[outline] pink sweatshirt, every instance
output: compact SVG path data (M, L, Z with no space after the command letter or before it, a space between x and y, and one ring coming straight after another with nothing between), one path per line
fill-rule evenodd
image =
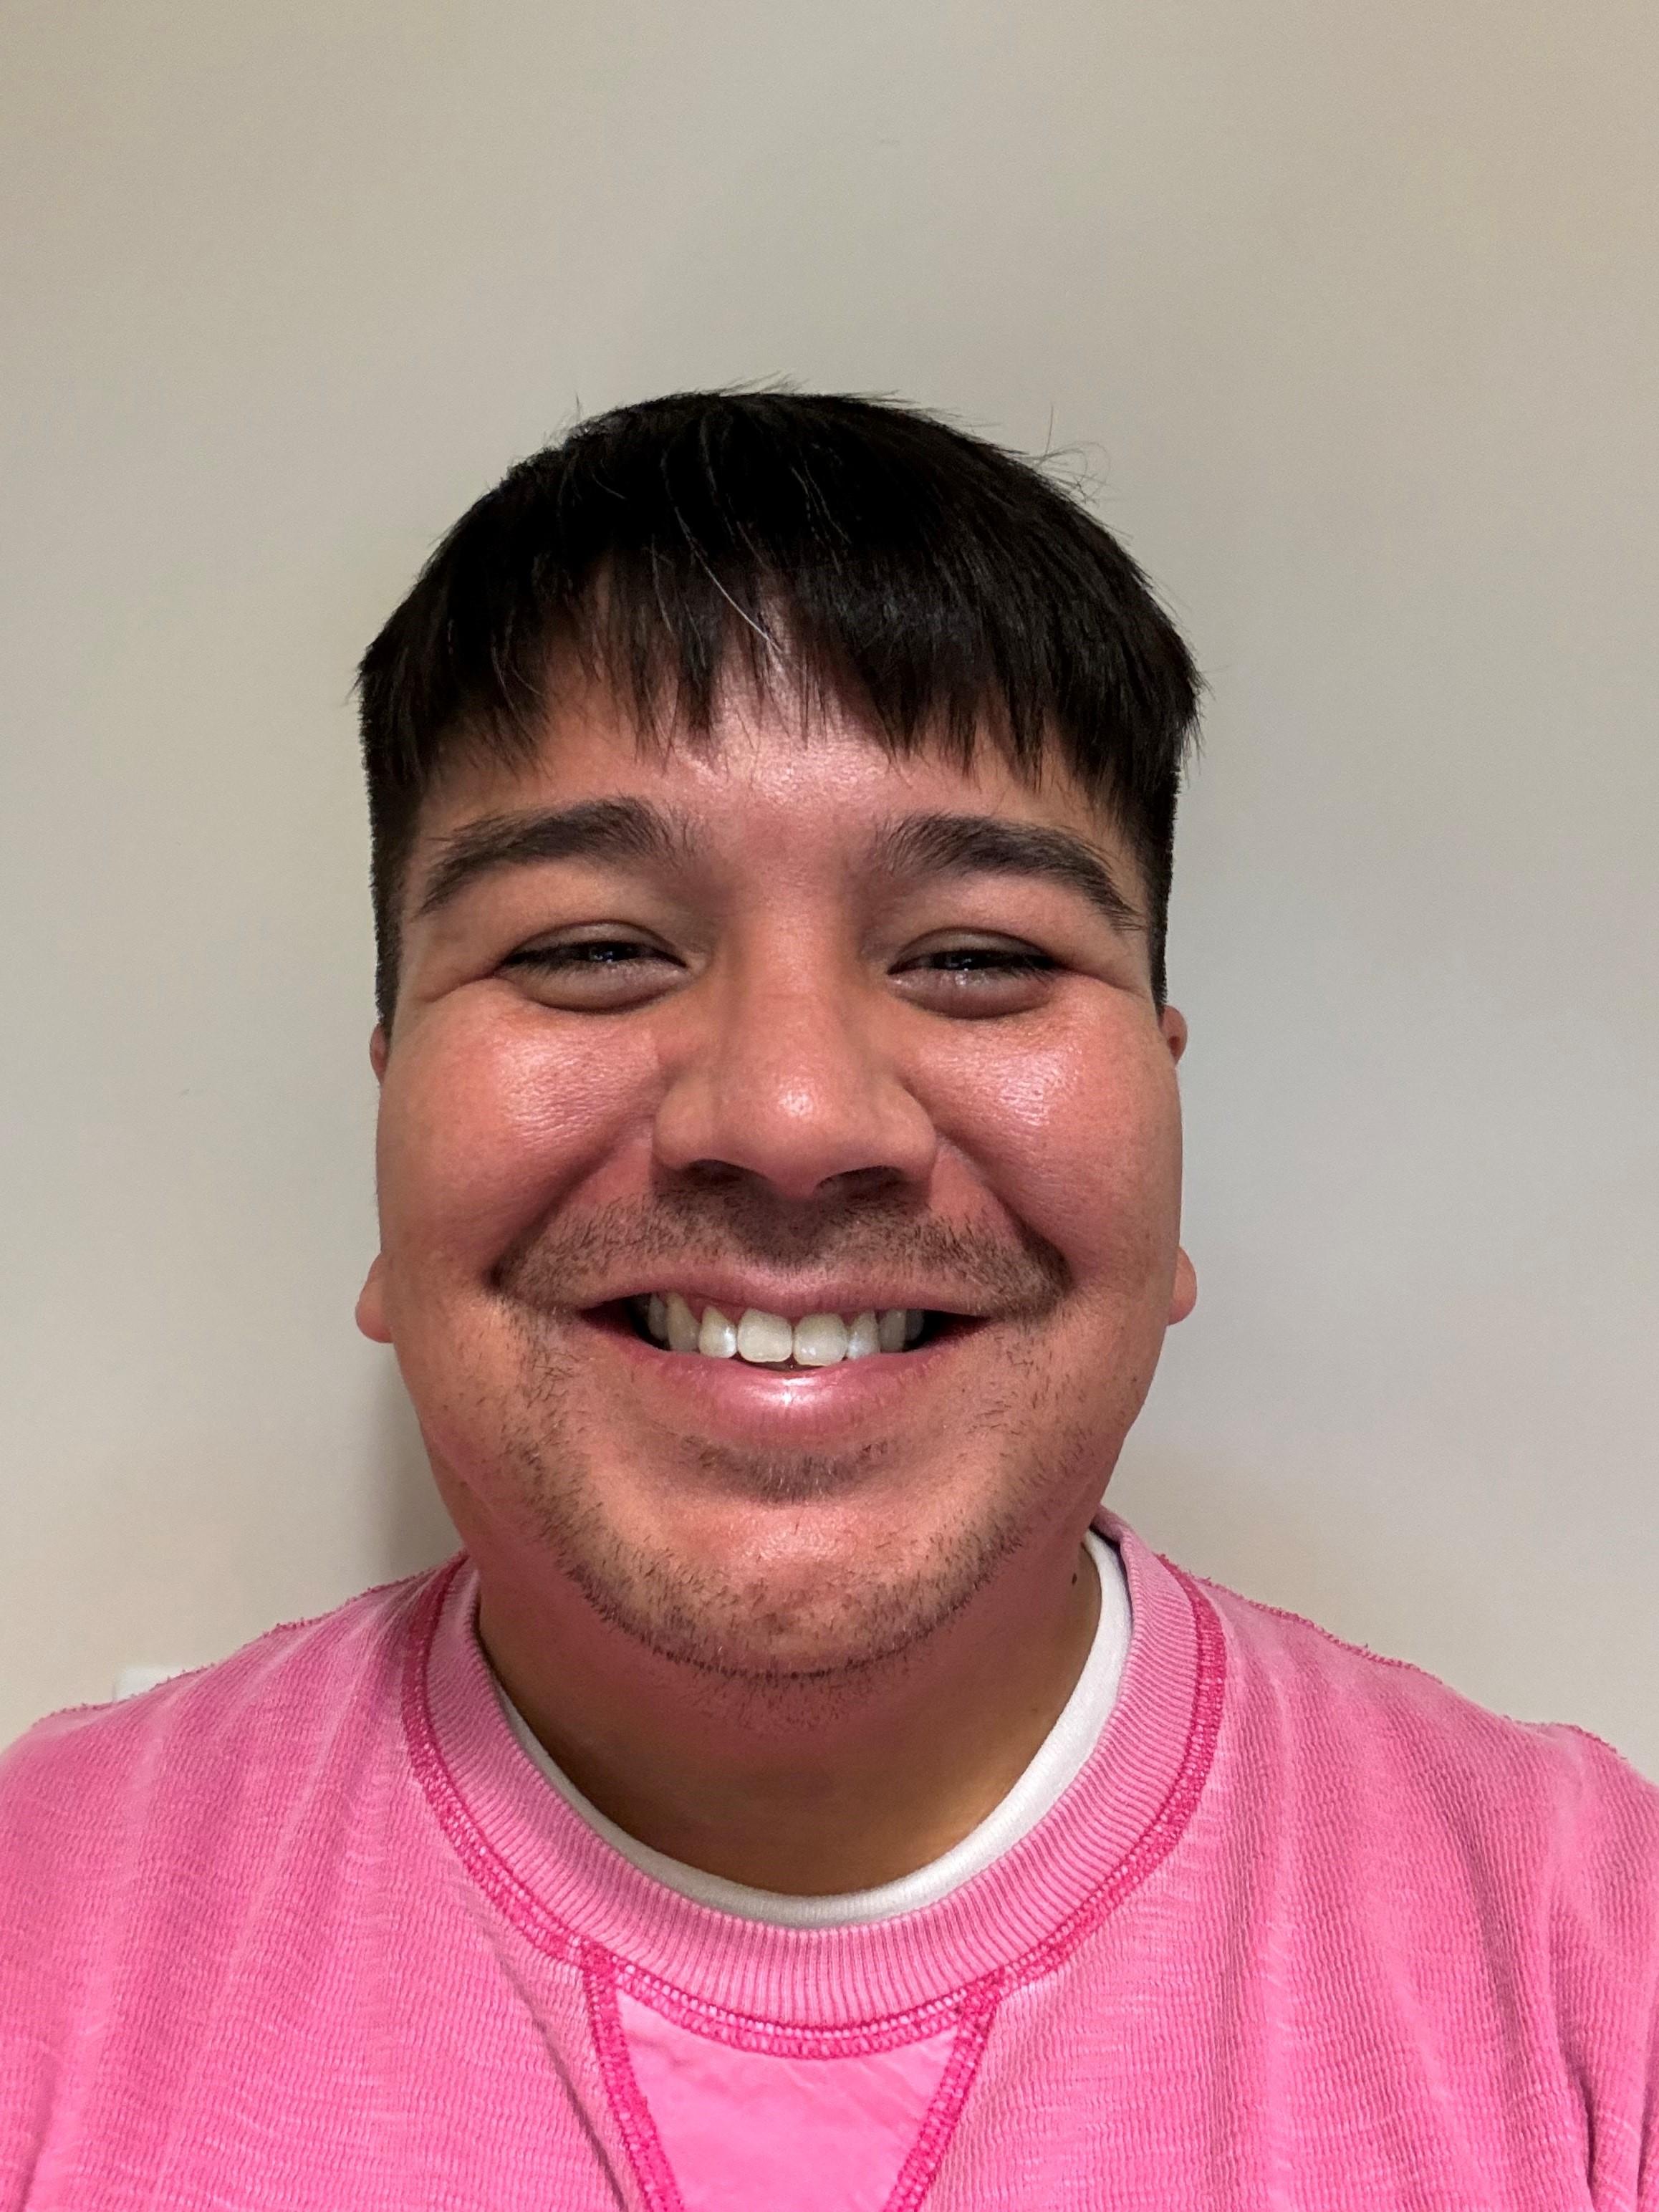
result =
M474 1635L474 1578L464 1561L269 1635L221 1665L119 1706L63 1714L33 1729L0 1766L0 2212L483 2212L744 2208L744 2212L1080 2212L1386 2209L1393 2212L1659 2212L1659 1796L1593 1738L1491 1717L1431 1680L1171 1570L1108 1516L1127 1570L1134 1627L1118 1705L1093 1757L1048 1815L1005 1856L939 1903L878 1925L803 1930L736 1920L660 1887L592 1832L514 1741Z

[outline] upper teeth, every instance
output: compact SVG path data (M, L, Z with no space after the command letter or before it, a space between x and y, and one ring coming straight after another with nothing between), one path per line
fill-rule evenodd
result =
M737 1357L749 1363L822 1367L878 1352L897 1352L920 1339L925 1314L917 1309L866 1310L847 1320L836 1313L812 1314L793 1322L779 1315L750 1307L734 1320L713 1304L704 1306L700 1318L681 1294L672 1291L635 1302L650 1337L673 1351L716 1358Z

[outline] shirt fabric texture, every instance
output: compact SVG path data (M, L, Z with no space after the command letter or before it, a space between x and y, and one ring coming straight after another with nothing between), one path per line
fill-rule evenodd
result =
M1659 1795L1593 1737L1491 1717L1425 1675L1179 1572L1103 1515L1127 1576L1134 1624L1116 1704L1092 1753L1035 1827L957 1889L920 1910L863 1925L782 1928L720 1912L659 1882L615 1850L536 1772L503 1716L474 1630L476 1579L465 1559L268 1635L221 1664L123 1705L54 1716L0 1761L0 2212L685 2212L763 2205L769 2212L1659 2212Z

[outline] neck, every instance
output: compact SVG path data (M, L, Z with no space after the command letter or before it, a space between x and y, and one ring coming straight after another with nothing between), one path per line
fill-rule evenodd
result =
M634 1838L681 1863L754 1888L799 1896L846 1893L894 1881L941 1856L977 1826L1013 1786L1059 1717L1086 1660L1100 1611L1098 1579L1075 1533L1006 1562L994 1583L918 1650L885 1668L835 1680L758 1686L708 1676L652 1653L599 1620L569 1591L525 1577L518 1561L480 1559L480 1639L507 1693L550 1757L589 1801Z

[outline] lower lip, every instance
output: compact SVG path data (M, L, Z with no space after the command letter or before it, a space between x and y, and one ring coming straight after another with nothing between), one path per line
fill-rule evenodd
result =
M975 1329L958 1331L901 1353L870 1355L815 1370L782 1371L740 1360L666 1352L641 1339L625 1323L583 1315L589 1328L621 1358L635 1394L661 1407L665 1419L738 1441L801 1446L853 1441L860 1432L889 1427L901 1413L915 1416L918 1393L930 1392Z

